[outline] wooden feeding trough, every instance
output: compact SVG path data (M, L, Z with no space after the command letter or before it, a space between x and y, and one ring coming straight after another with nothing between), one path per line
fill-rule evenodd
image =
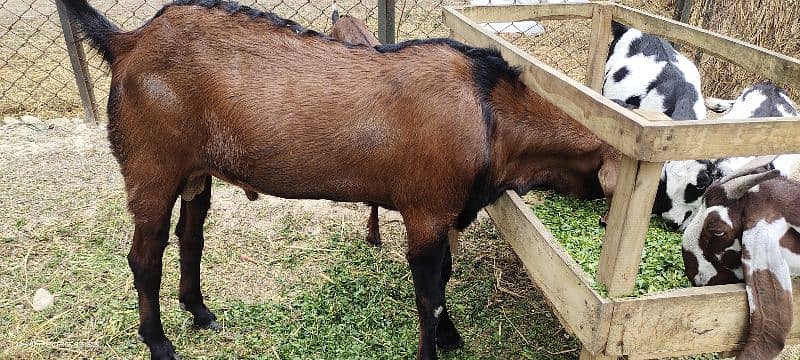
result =
M445 7L444 20L456 39L475 46L497 48L508 62L522 69L522 80L529 87L553 103L624 154L619 181L610 211L597 274L597 280L606 287L609 298L592 289L593 281L569 255L516 194L509 191L487 210L505 239L510 242L531 278L544 294L564 326L582 341L581 359L634 358L654 358L736 350L742 345L749 323L746 296L743 284L682 289L635 298L625 297L633 291L651 211L663 162L669 160L703 159L745 155L800 153L800 118L782 118L672 122L664 116L629 112L600 95L613 20L661 37L698 48L766 78L800 88L800 61L744 42L609 2L579 4ZM592 28L585 85L548 66L494 33L487 31L478 23L567 19L591 19ZM800 321L795 320L788 343L797 343L800 338ZM794 302L800 302L800 294L794 293ZM794 281L795 290L800 286L800 281Z

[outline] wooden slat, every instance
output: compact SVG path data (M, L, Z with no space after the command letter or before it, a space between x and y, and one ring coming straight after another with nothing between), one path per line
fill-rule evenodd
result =
M520 5L492 6L478 6L460 7L463 13L475 21L480 23L493 22L507 22L533 20L559 20L570 19L591 18L595 4L591 3L583 4L542 4Z
M445 23L464 41L475 46L498 48L508 62L523 69L522 79L529 87L560 108L624 154L640 160L655 162L672 160L716 158L743 155L762 155L800 152L800 118L745 119L741 120L712 120L685 122L652 122L613 103L558 71L548 66L494 34L483 29L455 8L447 7L444 11ZM614 11L619 12L620 7L614 4ZM717 38L715 34L705 35ZM686 28L682 23L679 27Z
M623 5L614 4L613 16L615 20L645 32L699 48L742 67L747 71L751 71L777 82L789 84L796 87L800 87L800 61L782 54L729 37L721 35L673 20L652 15Z
M608 55L610 43L612 39L611 26L611 13L612 9L611 5L605 4L599 4L593 8L592 23L592 31L589 43L589 51L587 68L586 85L601 94L604 80L605 65Z
M656 192L663 163L643 162L623 155L622 162L614 195L610 208L606 232L602 247L597 276L599 281L605 285L611 298L628 295L634 290L636 277L641 259L646 234L650 221L650 216Z
M579 338L584 346L593 352L602 350L610 323L611 309L607 300L602 300L596 292L589 287L591 280L563 249L518 195L513 192L507 192L493 204L485 208L505 240L509 242L532 279L548 300L553 310L568 330Z
M591 353L586 347L582 347L580 355L579 360L611 360L611 359L615 360L619 357L613 356L608 356L601 353L597 354Z
M637 158L637 140L641 132L642 124L649 122L640 116L620 106L571 78L545 64L496 35L485 30L476 23L449 6L443 9L445 22L449 27L469 44L476 46L497 48L509 63L519 67L522 71L521 79L530 88L544 98L560 108L577 121L588 128L602 139L623 153Z
M606 352L610 355L631 355L631 358L655 358L723 351L738 349L743 343L749 323L747 299L743 284L681 289L655 295L626 299L614 300L614 312ZM800 339L800 321L795 321L792 326L788 343L797 343ZM794 291L795 310L800 302L800 292ZM800 280L793 280L793 288L800 289Z
M764 155L794 153L800 153L800 118L753 118L755 119L653 122L645 126L639 141L642 146L637 151L639 158L654 161L716 158L746 155Z

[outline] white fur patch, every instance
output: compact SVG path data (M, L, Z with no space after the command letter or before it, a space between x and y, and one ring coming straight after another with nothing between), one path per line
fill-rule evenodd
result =
M786 233L789 229L789 225L783 217L770 223L762 219L753 228L745 230L742 237L743 247L749 251L750 259L742 258L743 263L747 268L748 276L752 274L754 271L765 270L772 272L780 283L784 290L791 291L791 279L788 265L782 256L780 244L780 240Z
M666 179L666 195L671 201L672 207L666 212L659 214L666 220L671 221L680 225L679 229L683 230L691 220L698 213L702 197L688 203L685 198L685 192L688 185L697 185L697 177L700 172L705 170L706 166L694 160L686 161L669 161L665 163L662 173L662 177ZM685 214L689 211L693 212L690 216L684 220Z
M717 271L711 263L704 258L703 251L700 247L699 242L699 238L706 218L711 211L715 211L720 206L715 206L708 209L702 203L698 211L698 215L693 218L689 223L684 232L682 245L683 249L694 255L698 264L698 272L693 282L698 285L706 285L713 277L717 275Z
M443 306L438 306L434 311L433 315L434 315L435 318L439 318L439 317L443 311Z

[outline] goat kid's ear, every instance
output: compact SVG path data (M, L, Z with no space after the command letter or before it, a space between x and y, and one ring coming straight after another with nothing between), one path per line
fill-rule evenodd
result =
M750 326L745 345L736 359L774 359L783 349L791 327L793 314L791 277L788 266L781 254L779 237L767 238L765 231L759 231L760 225L767 226L773 226L778 224L767 224L762 220L756 228L746 231L742 238L744 248L742 254L742 260L750 314Z

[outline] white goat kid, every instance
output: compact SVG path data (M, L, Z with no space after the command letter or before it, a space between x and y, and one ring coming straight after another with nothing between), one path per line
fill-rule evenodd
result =
M800 199L800 183L780 176L778 170L767 170L768 163L773 157L762 157L756 159L738 171L712 184L704 195L697 216L693 218L687 227L683 237L683 254L686 275L695 286L727 284L745 281L750 312L750 327L746 343L737 359L773 359L783 348L792 323L792 294L791 275L800 275L800 210L795 206Z
M611 45L605 71L603 95L628 108L640 108L662 112L676 120L700 120L706 118L706 109L701 92L701 83L699 71L691 61L677 51L667 42L662 39L625 26L613 21L612 28L614 39ZM663 216L669 228L677 228L697 206L696 202L714 178L713 167L709 161L690 161L668 161L662 173L653 213ZM692 186L687 186L683 179L688 179ZM682 180L679 182L673 181L673 177ZM678 199L673 205L672 198Z

